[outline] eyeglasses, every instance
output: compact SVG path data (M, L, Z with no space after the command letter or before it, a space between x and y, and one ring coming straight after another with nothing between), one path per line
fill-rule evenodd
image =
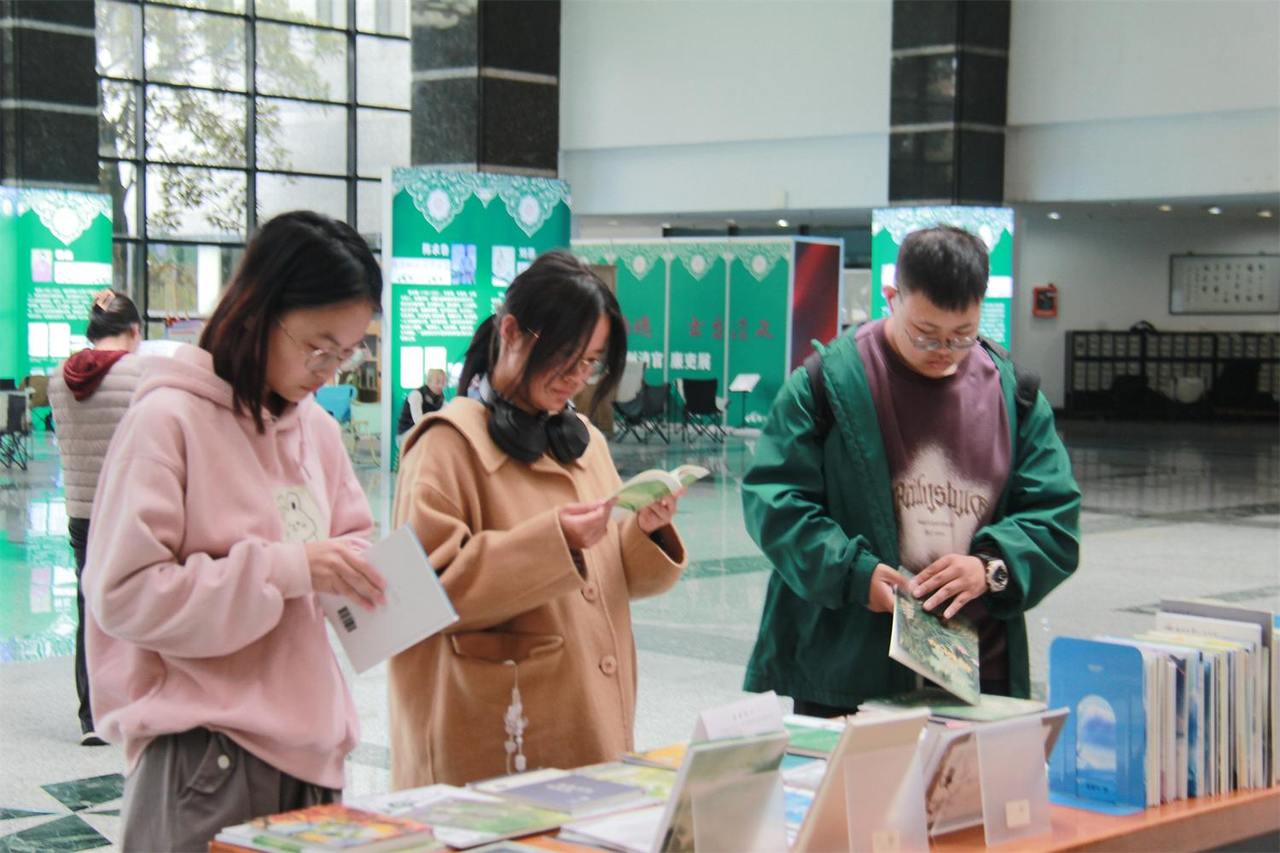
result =
M903 331L915 348L927 352L935 352L944 348L953 351L961 351L971 349L977 344L978 340L977 336L967 336L942 339L924 335L914 335L904 326Z
M563 376L576 378L585 374L587 384L596 384L605 374L607 370L605 363L598 359L584 359L580 358L574 360L570 366L561 372ZM536 339L540 338L539 333L525 328L523 331Z
M296 339L281 322L276 322L286 336L303 351L308 353L304 366L308 371L318 374L330 373L336 369L340 371L349 371L354 370L370 358L371 354L363 342L351 349L343 351L323 348L311 349Z

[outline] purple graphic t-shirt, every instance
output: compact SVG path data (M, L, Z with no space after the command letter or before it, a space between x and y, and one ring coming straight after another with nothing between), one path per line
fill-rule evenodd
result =
M864 325L855 335L878 417L890 473L902 566L917 572L946 554L970 554L974 533L989 522L1010 470L1010 436L998 369L983 347L974 347L951 376L936 379L923 376L913 371L889 344L883 320ZM1001 681L1007 677L1007 658L1003 625L989 617L981 598L967 606L964 613L977 623L982 648L981 674L984 681Z

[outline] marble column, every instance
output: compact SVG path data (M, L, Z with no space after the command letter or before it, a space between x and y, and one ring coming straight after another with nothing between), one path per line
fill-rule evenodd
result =
M98 190L98 89L95 62L95 17L93 0L0 0L0 182L11 185L46 186Z
M413 83L411 151L413 164L546 176L558 174L558 85L560 38L560 0L412 0L412 53Z
M1003 199L1010 7L1010 0L893 0L889 188L891 203L1000 203Z

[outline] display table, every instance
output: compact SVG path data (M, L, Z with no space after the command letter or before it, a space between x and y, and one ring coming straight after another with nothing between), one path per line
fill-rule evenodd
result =
M1119 817L1056 806L1051 807L1053 833L998 848L1002 850L1041 853L1052 851L1189 851L1209 849L1280 830L1280 786L1260 791L1249 791L1218 797L1199 798L1177 802L1128 816ZM934 839L931 849L940 853L986 850L982 827L975 827ZM521 840L526 844L554 851L581 851L591 849L545 837ZM244 848L213 842L209 848L212 853L243 853Z
M1209 849L1280 830L1280 786L1260 791L1248 791L1222 796L1183 800L1127 816L1114 816L1051 805L1052 834L1029 839L1000 849L1036 852L1104 850L1111 851L1188 851ZM934 839L932 850L949 853L986 849L982 827L974 827Z

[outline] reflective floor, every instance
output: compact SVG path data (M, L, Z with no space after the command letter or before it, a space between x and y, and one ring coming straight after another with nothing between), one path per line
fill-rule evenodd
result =
M1062 425L1084 497L1082 564L1076 575L1029 615L1034 686L1043 692L1047 643L1055 635L1129 632L1144 629L1161 597L1207 595L1280 609L1280 435L1274 425L1068 424ZM72 660L75 626L75 577L69 548L56 445L51 437L38 433L30 471L0 470L0 814L0 850L85 850L109 844L118 834L122 760L118 747L80 748ZM698 709L739 697L744 664L752 646L769 567L743 529L738 485L753 453L750 439L733 437L724 445L625 441L613 449L623 477L650 467L670 468L690 460L711 468L715 476L694 485L681 504L680 524L693 560L689 570L671 594L634 604L641 681L636 741L651 746L688 737ZM348 791L355 794L387 789L388 765L384 666L351 679L362 721L362 743L349 759ZM370 466L358 469L377 516L387 517L391 479ZM503 738L503 732L477 732L475 737Z

